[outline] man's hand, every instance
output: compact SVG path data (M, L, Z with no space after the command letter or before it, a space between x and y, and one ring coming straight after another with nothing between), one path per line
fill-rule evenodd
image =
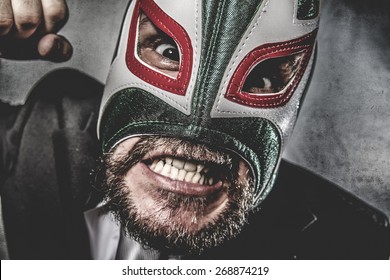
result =
M66 4L66 0L0 0L0 57L14 59L29 59L40 58L53 61L66 61L71 57L72 51L72 47L68 41L63 37L56 34L63 26L66 22L68 17L68 9Z

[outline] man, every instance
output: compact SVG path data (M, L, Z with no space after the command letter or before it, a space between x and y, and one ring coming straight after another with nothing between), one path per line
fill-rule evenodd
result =
M14 258L89 258L151 258L227 258L236 259L259 258L389 258L389 224L384 215L342 191L335 186L300 169L280 161L281 153L290 134L315 61L315 42L319 17L319 1L191 1L181 2L140 0L131 2L124 21L118 46L97 115L100 86L90 79L72 71L63 71L49 75L34 90L24 108L14 109L3 105L2 171L4 220L10 256ZM1 54L8 58L41 57L57 61L68 58L72 48L65 38L54 34L67 18L65 1L37 1L1 1L4 18L9 19L8 24L3 24ZM98 151L102 151L99 167L95 168L93 189L89 184L87 174ZM91 129L97 121L100 149Z

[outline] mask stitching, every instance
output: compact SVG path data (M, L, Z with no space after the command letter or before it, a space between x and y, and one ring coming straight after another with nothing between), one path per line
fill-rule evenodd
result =
M273 50L267 54L273 54L282 51L292 51L298 49L304 49L305 55L305 59L301 62L305 65L307 64L309 57L308 52L311 52L311 46L307 44L301 46L287 47L293 44L298 44L313 35L311 33L298 39L291 42L284 43L273 46L267 47L263 49L264 51ZM283 94L282 92L276 96L263 98L269 100L275 100L275 102L274 103L266 104L262 105L262 107L272 107L277 106L286 102L290 98L293 93L290 89L298 85L293 82L300 78L298 74L303 75L304 68L301 68L292 81L291 81L289 86L285 89ZM229 98L235 101L240 104L244 104L250 106L256 106L256 103L239 99L235 96L230 96ZM219 105L221 101L224 94L221 94L219 99L218 104ZM236 71L232 76L230 80L233 80L237 73ZM241 88L244 81L241 81L239 88ZM283 97L284 93L290 91L291 92ZM257 97L252 97L248 96L248 99L254 99ZM224 88L228 80L226 80L224 84ZM221 111L217 109L217 112L221 112ZM281 99L278 102L276 100ZM231 74L229 73L227 77ZM228 91L228 89L225 90Z
M196 0L195 9L195 14L196 12L195 19L195 42L193 60L194 60L191 78L186 96L186 102L188 105L189 98L193 96L195 84L197 82L195 82L197 74L197 69L199 68L198 61L198 47L199 37L198 33L199 27L199 0ZM191 107L191 104L189 104L189 107ZM198 67L195 66L198 65Z
M258 105L257 102L264 100L264 101L271 100L275 100L275 102L267 104L262 104L260 107L263 108L273 107L278 106L284 103L290 99L293 93L292 87L293 88L297 86L297 80L301 79L304 74L307 65L310 58L310 53L312 52L312 48L310 44L306 44L299 46L295 46L289 47L289 46L298 44L308 39L313 36L314 31L302 37L295 40L267 47L260 49L263 51L273 50L266 55L271 54L283 51L291 51L295 50L304 49L305 54L302 63L305 67L301 68L294 78L290 83L288 87L280 93L273 97L253 97L246 95L245 96L246 99L252 99L253 102L244 100L236 97L236 96L226 96L226 94L221 94L217 104L216 112L221 113L222 111L218 109L221 102L223 96L229 100L233 100L237 103L242 104L253 107L259 107ZM238 72L235 72L231 77L230 81L234 80ZM242 88L243 80L240 83L239 88ZM239 96L245 95L240 91L238 94ZM230 84L229 88L223 91L229 92ZM226 79L223 89L224 88L228 80ZM284 94L289 91L289 94ZM245 61L245 58L241 61Z
M237 111L229 110L231 111L221 110L217 110L218 113L239 115L237 114L246 115L250 115L255 116L259 115L259 111L253 112L254 111L249 112L241 111ZM309 60L308 65L310 65L313 63L309 61L312 60L312 55L307 59ZM303 79L307 73L306 73L304 73L302 77ZM306 68L305 71L306 72L309 68Z
M305 69L301 68L300 70L290 82L286 89L281 92L282 93L277 93L277 95L272 97L268 96L269 97L264 97L263 99L268 100L275 100L275 102L274 103L266 104L262 105L262 107L274 107L283 104L287 99L288 101L293 93L291 89L295 87L297 85L296 81L304 74L302 73ZM251 106L255 106L256 104L257 103L246 101L244 101L234 96L231 96L230 99L236 100L237 103L243 104ZM276 49L268 54L273 54L282 51L287 51L292 50L301 49L301 46L297 47L285 48ZM304 50L305 54L305 58L301 63L306 64L308 60L307 56L308 56L308 49ZM244 80L240 82L239 88L243 88L242 87ZM286 95L281 100L281 97L287 92L289 92L290 93ZM303 48L310 48L310 46L308 45L304 45ZM237 76L237 71L232 77L231 79L232 79ZM250 99L254 99L257 97L251 97L249 96L246 98ZM253 66L252 64L251 67Z

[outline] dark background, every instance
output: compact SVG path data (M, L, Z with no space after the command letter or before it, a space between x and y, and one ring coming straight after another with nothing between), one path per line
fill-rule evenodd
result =
M384 212L390 217L390 10L386 0L323 0L321 21L318 42L318 60L312 81L294 132L284 155L285 158L311 170L337 184ZM0 60L0 99L15 104L23 103L31 87L48 72L56 68L70 67L81 71L104 83L107 75L119 32L121 22L128 0L108 0L104 1L84 0L68 0L70 12L69 22L61 32L71 41L74 47L74 54L71 60L65 63L56 64L42 61L27 62Z

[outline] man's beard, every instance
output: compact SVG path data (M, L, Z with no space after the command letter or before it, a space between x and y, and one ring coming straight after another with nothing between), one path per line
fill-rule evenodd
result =
M235 155L174 138L155 136L144 136L127 154L120 157L113 157L112 153L102 156L101 165L97 172L98 185L103 192L106 203L105 210L112 212L123 229L129 236L144 246L163 251L170 254L191 255L201 254L206 249L215 247L237 236L246 222L250 210L253 197L253 182L249 176L239 180L238 169L239 157ZM216 164L224 166L223 190L228 194L228 201L224 209L208 223L198 230L192 231L178 221L161 224L158 211L145 217L140 214L132 199L132 192L125 182L124 177L129 169L140 161L149 153L159 147L163 147L165 151L173 155L180 151L188 155L207 155ZM185 212L193 213L191 223L195 224L204 214L204 209L213 201L214 197L191 196L172 192L159 188L149 188L152 190L148 193L156 203L155 209L169 210L170 217L180 217Z

